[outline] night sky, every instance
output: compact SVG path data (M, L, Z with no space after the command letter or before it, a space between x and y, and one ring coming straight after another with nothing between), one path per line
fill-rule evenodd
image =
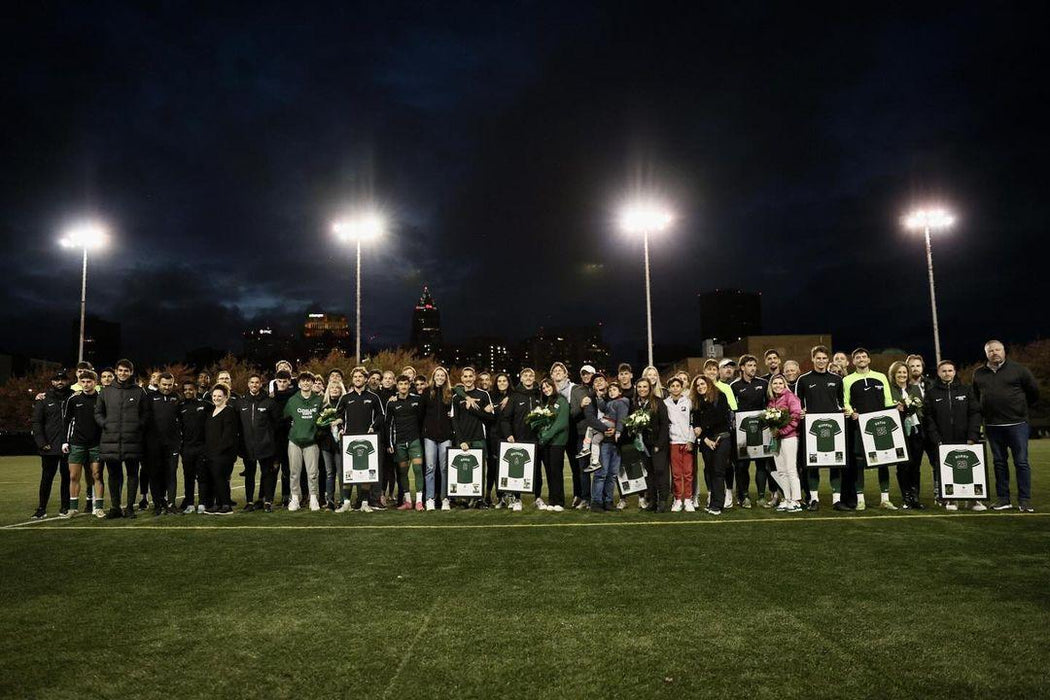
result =
M641 242L617 232L617 209L633 191L655 192L673 206L677 222L651 244L656 343L700 343L697 292L723 286L763 291L765 332L832 332L838 346L901 347L933 355L922 237L902 231L899 217L915 204L940 202L954 209L959 223L933 243L945 356L972 360L988 335L1017 343L1046 335L1045 242L1050 202L1045 16L1036 10L958 3L898 10L858 3L771 9L760 3L370 3L157 4L35 3L5 21L3 51L2 293L0 350L59 358L67 355L79 299L80 257L55 245L66 223L94 213L110 224L114 244L94 257L89 268L88 311L123 323L124 352L136 360L180 359L187 349L207 345L240 350L240 332L257 322L291 328L310 305L349 314L353 304L352 251L334 242L328 224L357 203L374 201L392 222L388 236L364 248L365 329L373 345L407 343L412 305L426 282L442 311L446 339L497 333L520 339L544 325L602 323L618 357L634 360L645 339Z

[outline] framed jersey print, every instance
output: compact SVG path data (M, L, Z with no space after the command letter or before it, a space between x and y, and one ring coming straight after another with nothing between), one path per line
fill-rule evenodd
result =
M503 491L518 492L532 492L533 484L535 460L535 445L527 443L519 443L501 442L499 450L498 489Z
M895 408L861 414L857 418L860 431L865 461L868 468L897 463L907 460L908 456L905 438L900 416L900 412Z
M762 421L763 410L757 411L740 411L735 413L737 458L743 460L772 457L771 443L772 439L772 432Z
M846 448L845 417L843 413L808 413L804 418L803 426L805 433L804 453L805 458L804 467L846 467Z
M379 442L378 435L372 433L360 435L346 435L342 436L343 483L348 485L370 483L379 481Z
M647 472L645 465L645 460L639 452L631 451L635 458L626 458L622 460L617 478L617 482L620 490L621 496L625 497L630 494L647 490L646 482Z
M446 496L450 498L459 497L480 497L483 489L483 467L484 451L480 449L473 449L463 450L457 447L448 447L447 452L447 463Z
M940 498L950 500L980 500L988 497L987 471L983 444L972 445L964 444L943 444L939 446L938 467L940 474Z

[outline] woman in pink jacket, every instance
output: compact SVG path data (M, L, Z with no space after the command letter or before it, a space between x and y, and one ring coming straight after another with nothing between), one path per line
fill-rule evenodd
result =
M801 495L801 487L797 468L798 440L797 431L801 415L801 404L796 395L789 389L787 380L781 373L770 378L768 389L768 407L786 410L790 415L790 421L778 431L779 449L774 455L774 462L776 469L774 476L783 491L784 499L776 510L780 512L798 513L803 510L800 503Z

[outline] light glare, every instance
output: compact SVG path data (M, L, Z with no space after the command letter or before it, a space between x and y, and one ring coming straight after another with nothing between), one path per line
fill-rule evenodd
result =
M939 229L951 226L954 222L954 218L946 209L940 208L931 208L927 209L919 209L907 215L904 220L905 227L911 230Z
M83 223L69 228L59 242L62 247L69 248L97 249L105 245L108 237L106 230L100 223Z
M385 222L381 215L373 212L359 217L337 221L332 226L332 230L339 240L346 242L350 242L358 240L367 240L381 236L385 231Z
M662 231L669 227L673 220L672 214L660 205L648 202L642 202L629 205L621 212L620 225L625 232L631 233L654 232Z

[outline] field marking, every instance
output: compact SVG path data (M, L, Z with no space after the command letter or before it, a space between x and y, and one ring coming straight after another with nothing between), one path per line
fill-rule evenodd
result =
M429 609L425 614L417 631L403 655L395 671L382 695L383 699L391 696L395 688L400 675L412 656L416 645L429 625L430 620L438 605L438 600L436 599Z
M1027 513L1013 512L980 515L972 514L912 514L901 516L871 515L867 516L825 516L725 520L705 519L648 521L562 522L452 524L435 525L405 524L342 524L299 525L295 524L249 525L123 525L49 526L31 528L36 531L45 530L77 531L100 530L166 531L220 530L455 530L522 529L659 526L720 526L751 524L786 524L822 522L833 522L844 523L866 521L899 522L913 522L924 519L945 519L966 518L973 519L1028 518L1049 517L1050 513ZM49 518L45 521L30 521L2 526L0 529L27 530L23 526L54 520Z

